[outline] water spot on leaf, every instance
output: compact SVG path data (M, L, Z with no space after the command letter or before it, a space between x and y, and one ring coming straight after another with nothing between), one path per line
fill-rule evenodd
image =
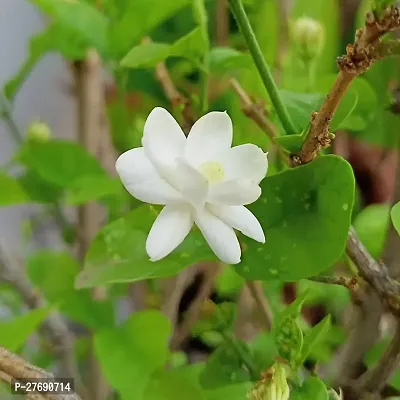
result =
M269 272L273 275L277 275L278 273L279 272L275 269L269 269Z
M342 206L342 209L345 211L347 211L349 207L350 206L346 203L345 202Z

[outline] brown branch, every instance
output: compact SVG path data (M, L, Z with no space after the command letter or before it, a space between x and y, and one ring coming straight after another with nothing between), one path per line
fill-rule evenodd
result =
M279 136L279 133L275 125L269 120L265 114L264 107L254 103L253 102L250 97L242 87L237 80L233 78L230 82L233 89L239 97L242 103L242 110L245 115L249 118L253 120L267 135L272 141L275 141L275 138Z
M171 278L168 278L163 281L163 302L161 306L161 310L168 319L174 328L177 324L180 301L186 289L193 279L196 274L198 269L196 265L191 267L184 270L177 275Z
M42 369L28 363L20 357L4 348L5 347L0 347L0 379L10 384L11 379L39 379L37 378L54 379L53 375ZM76 393L68 395L44 395L46 394L29 397L32 399L58 400L82 400Z
M400 9L396 6L389 6L378 19L372 12L367 14L364 28L357 31L354 44L348 45L346 51L346 55L338 58L337 63L340 71L332 88L318 112L314 112L311 119L311 125L305 141L300 152L292 157L293 164L298 165L307 163L313 160L323 148L327 147L331 143L330 130L330 123L341 100L354 79L359 75L365 72L377 59L381 58L376 51L381 36L400 27Z
M357 236L354 228L350 228L346 249L347 253L352 260L357 266L361 275L374 289L381 298L387 300L392 308L396 311L398 310L398 304L396 307L396 297L400 295L400 283L390 277L390 274L386 266L382 263L376 262L361 242Z
M214 287L215 281L221 269L221 264L209 263L211 264L206 265L202 276L203 280L195 298L191 303L189 308L185 314L183 322L175 331L171 339L170 346L172 350L178 350L180 347L188 337L197 320L200 319L202 307L211 294Z
M400 364L400 321L397 321L395 332L387 350L375 367L369 370L364 374L361 377L355 384L353 388L355 392L360 394L371 393L379 393L385 386L387 382L399 366Z
M340 285L345 287L351 290L358 290L358 281L357 277L353 277L333 276L312 276L306 279L321 283Z
M74 343L75 339L73 335L69 330L67 324L59 313L52 311L43 323L42 328L43 333L48 340L52 345L52 349L56 357L59 359L61 367L61 376L73 378L78 392L85 398L86 390L82 383L74 353ZM0 280L7 283L14 288L21 297L26 305L31 309L38 309L46 306L47 302L33 286L18 264L15 258L10 256L6 250L6 247L0 241Z
M263 319L263 324L267 330L271 330L272 325L273 321L273 314L268 300L264 293L263 288L261 282L257 281L246 281L246 285L250 292L257 305L259 310L261 311L261 315Z
M225 46L228 44L229 30L229 9L227 0L216 0L216 15L215 19L216 37L216 42L218 46Z
M93 155L96 156L103 150L104 155L104 141L101 135L110 135L103 123L106 121L105 114L105 104L101 61L98 53L94 50L89 50L86 58L82 61L75 63L75 74L78 97L78 139L81 145ZM90 202L78 208L78 251L79 259L83 262L87 251L92 240L102 225L103 211L97 202ZM108 386L104 378L99 364L95 357L93 344L92 343L90 356L91 392L91 399L96 400L101 400L106 398L108 394ZM92 296L95 301L105 299L106 295L105 288L99 288L92 290Z

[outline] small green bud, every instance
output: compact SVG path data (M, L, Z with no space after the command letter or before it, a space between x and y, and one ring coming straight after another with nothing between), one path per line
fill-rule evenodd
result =
M308 17L301 17L296 20L293 25L291 31L292 41L296 46L296 50L304 61L309 61L319 56L324 44L324 29L320 22Z
M39 141L43 142L47 141L51 138L52 134L50 129L49 127L46 123L39 121L33 121L29 127L27 132L28 140L35 141Z
M247 396L247 400L289 400L290 389L286 379L287 377L285 367L282 363L276 363L264 373L262 379L248 392Z

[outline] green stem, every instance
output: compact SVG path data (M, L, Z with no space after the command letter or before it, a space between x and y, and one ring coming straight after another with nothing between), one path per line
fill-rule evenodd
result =
M240 0L229 0L230 7L244 37L253 59L266 89L271 99L272 103L283 126L287 134L296 134L297 132L286 108L279 94L279 92L274 80L271 72L264 58L261 50L242 4Z
M208 110L208 77L209 73L208 69L208 55L210 48L210 43L208 31L208 22L206 9L204 4L204 0L193 0L193 7L194 17L197 23L201 30L201 32L205 46L205 52L204 56L202 60L203 64L203 69L199 71L201 75L200 80L201 91L200 96L200 109L202 114L205 114Z

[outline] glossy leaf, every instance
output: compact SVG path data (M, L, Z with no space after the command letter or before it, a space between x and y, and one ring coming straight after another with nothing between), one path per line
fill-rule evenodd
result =
M95 157L90 154L81 146L77 143L65 140L52 140L47 142L29 142L23 147L21 156L22 162L50 183L64 187L72 186L75 181L83 176L104 175L105 172Z
M243 368L243 363L237 352L235 350L230 343L224 342L208 359L199 377L199 382L204 389L214 389L216 388L248 381L250 380L248 371ZM237 340L237 344L242 347L244 352L250 353L245 343Z
M359 238L374 258L380 258L382 254L386 240L386 236L389 225L390 206L386 204L372 204L363 209L355 218L353 224Z
M239 70L245 68L249 68L251 65L251 59L249 55L232 48L226 47L213 47L208 55L208 64L210 72L216 74L227 74L235 70Z
M266 235L266 244L260 244L243 237L245 245L241 263L235 266L238 273L246 279L293 281L314 275L328 269L343 253L349 229L354 196L354 176L350 165L340 157L330 155L321 157L306 165L265 178L261 183L262 195L258 201L249 207L259 219Z
M91 244L85 259L85 268L78 276L76 283L77 288L91 287L110 283L135 281L170 276L200 260L215 260L214 256L199 232L192 232L176 250L167 257L157 262L150 261L145 249L146 238L156 216L155 210L148 206L141 206L132 212L102 228Z
M16 317L8 321L0 321L0 345L11 351L18 351L26 342L31 335L37 330L40 325L46 318L51 310L49 307L45 307L27 312L26 314Z
M108 47L108 23L106 17L102 14L94 7L83 1L59 0L29 0L55 21L73 32L88 45L94 47L103 54L107 53Z
M316 400L329 400L329 397L327 389L323 381L316 377L308 377L304 382L301 387L295 389L291 391L290 398L292 400L307 400L311 399Z
M28 196L21 186L17 179L13 177L7 175L3 173L0 173L0 207L4 206L8 206L25 203L29 202L30 200Z
M301 356L299 360L297 360L298 365L301 365L305 360L311 351L313 347L317 345L324 337L330 329L331 325L331 319L329 314L324 319L314 326L307 331L304 336L303 347L302 346Z
M205 395L201 389L200 385L187 379L181 374L179 370L173 370L169 371L161 371L153 375L149 384L146 389L143 400L174 400L179 399L202 400L206 400Z
M145 68L152 67L156 65L160 62L165 60L170 54L171 50L171 45L162 43L149 42L151 43L146 43L140 44L131 49L127 55L123 58L121 62L121 66L125 67L134 68Z
M391 217L393 224L393 225L398 233L400 234L400 202L397 202L392 208L390 212Z
M150 310L135 313L122 325L113 329L105 330L95 333L94 338L95 351L107 381L119 392L124 399L142 399L154 373L166 364L168 357L168 340L171 330L168 320L159 311Z
M69 205L76 205L83 204L89 201L98 200L107 196L116 195L122 192L123 188L120 182L120 180L106 175L92 175L88 176L84 176L73 181L73 183L69 189L66 200Z
M149 34L157 26L172 16L186 6L191 4L190 0L163 1L155 0L135 0L128 3L120 17L111 27L110 34L111 47L113 52L116 56L125 54L145 36Z

